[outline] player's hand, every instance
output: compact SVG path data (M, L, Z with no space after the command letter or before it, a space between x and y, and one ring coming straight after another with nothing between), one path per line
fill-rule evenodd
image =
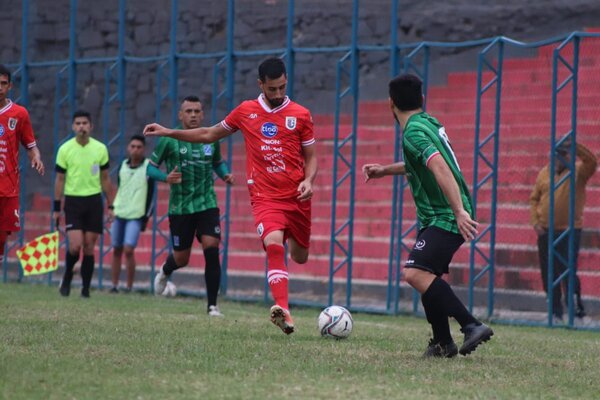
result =
M142 133L146 136L168 136L170 130L159 124L155 123L151 123L151 124L146 125Z
M228 174L224 176L223 179L224 182L230 185L233 185L235 180L233 175L232 174Z
M297 190L299 194L296 198L301 201L306 201L311 199L313 195L313 192L312 185L309 181L305 180L300 183Z
M545 234L547 232L545 228L543 228L540 224L536 224L535 226L534 224L534 229L536 233L538 236L541 235Z
M31 160L31 167L35 169L39 174L43 176L45 172L45 170L44 165L42 161L39 157L36 157Z
M182 180L182 174L181 172L177 172L178 166L175 166L173 170L167 175L166 182L171 185L172 184L180 184Z
M107 223L112 223L114 221L115 217L114 210L109 208L107 214Z
M385 176L385 171L383 166L379 164L366 164L362 166L362 171L365 177L365 183L374 178L380 178L384 176Z
M465 241L474 240L478 232L477 228L479 223L473 220L470 216L468 212L467 213L464 209L456 214L456 219L459 230Z

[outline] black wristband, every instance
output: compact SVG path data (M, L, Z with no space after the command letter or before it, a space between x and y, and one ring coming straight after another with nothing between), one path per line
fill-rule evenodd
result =
M62 211L61 210L61 200L54 200L54 204L53 211L58 212Z

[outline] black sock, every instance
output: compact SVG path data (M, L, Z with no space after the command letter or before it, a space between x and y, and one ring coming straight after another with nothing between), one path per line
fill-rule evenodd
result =
M217 304L217 298L220 285L221 269L219 255L219 249L216 247L212 247L204 249L205 265L205 280L207 292L208 306L215 305Z
M63 283L68 286L71 283L73 275L73 270L75 265L79 260L79 252L75 255L73 254L67 250L66 254L65 265L65 271L63 277Z
M163 272L168 276L170 276L174 271L183 267L184 266L178 266L175 261L174 258L173 254L169 254L162 268L163 268Z
M448 315L446 315L442 307L437 303L429 290L422 294L421 299L425 312L427 320L432 325L433 335L433 339L435 343L439 343L445 345L453 341L450 330Z
M431 301L439 305L443 308L445 314L456 319L459 324L463 327L471 323L479 324L479 322L465 307L455 294L447 282L437 276L423 295L427 295L431 297Z
M82 282L83 290L89 290L94 270L94 255L84 255L81 265L81 270Z

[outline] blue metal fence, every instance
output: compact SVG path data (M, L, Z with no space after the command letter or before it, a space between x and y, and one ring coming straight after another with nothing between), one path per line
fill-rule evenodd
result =
M214 62L211 119L214 124L222 117L218 110L233 109L236 62L247 57L277 55L285 58L288 66L289 94L295 93L296 54L343 53L337 62L335 109L335 125L330 235L328 303L337 302L352 308L352 288L355 193L356 188L359 99L360 55L372 52L389 53L390 76L394 76L401 70L418 74L423 80L426 95L430 86L430 53L432 49L456 48L465 49L483 49L478 52L476 100L476 120L474 128L473 200L477 208L479 191L485 186L492 190L490 222L470 245L470 264L468 294L469 309L474 309L475 284L483 277L487 277L487 318L493 317L494 310L495 247L499 144L502 139L501 108L504 54L506 47L533 48L561 43L553 52L551 155L562 142L571 139L571 174L560 182L551 181L553 190L563 184L571 185L571 210L574 206L574 157L577 126L577 96L578 50L580 41L585 38L600 38L600 34L576 32L568 35L528 44L501 37L457 43L430 42L399 44L397 34L399 1L391 0L390 43L385 45L361 45L358 40L359 0L353 0L350 46L300 47L294 45L296 2L288 0L285 47L262 50L242 50L234 48L234 31L236 15L236 0L227 0L227 31L226 50L210 53L179 53L177 44L178 0L171 0L169 46L168 54L149 57L128 56L125 47L127 0L119 0L118 14L117 55L113 57L77 57L77 0L70 0L69 41L69 55L66 60L29 62L28 25L31 0L22 0L22 29L20 62L9 65L20 80L19 96L13 98L25 106L29 106L28 89L30 68L57 68L54 101L53 149L55 155L60 141L59 133L65 122L62 116L66 107L70 116L76 106L77 66L85 64L105 64L104 119L104 139L107 144L119 144L121 159L125 146L127 65L147 63L157 65L156 108L155 119L162 120L161 110L167 105L171 109L170 122L175 125L177 115L179 64L180 60L210 60ZM418 228L416 222L407 229L402 228L406 183L403 177L395 177L393 181L389 260L385 306L377 311L395 314L401 312L400 270L403 251L410 251L409 241ZM548 286L560 285L565 278L569 283L569 326L574 326L573 311L574 254L573 247L573 212L571 212L569 229L562 236L569 235L569 270L559 277L552 276L554 257L550 257ZM569 85L571 89L571 129L563 135L557 131L557 98ZM231 190L228 186L223 217L225 228L222 256L223 260L223 293L227 292L228 251L230 224ZM168 244L159 247L157 237L168 243L168 233L158 229L165 217L154 214L152 244L152 275L159 256L168 250ZM482 97L493 94L494 118L492 132L484 132L480 117L484 109ZM334 298L334 278L343 272L346 285L344 301ZM342 112L341 102L351 101L351 127L348 133L341 120ZM103 258L110 250L103 238L100 243L101 253L98 283L102 285ZM343 193L349 194L349 208L344 216L338 208L338 196ZM394 147L394 160L401 161L400 131L396 128ZM563 66L571 73L565 81L558 82L558 71ZM108 119L115 114L118 118L116 133L110 132ZM418 313L418 294L413 291L411 312ZM552 290L549 294L548 325L552 325ZM22 245L26 221L23 217L23 228L14 246ZM232 163L232 138L228 142L227 161ZM572 49L572 62L561 54L566 49ZM21 179L21 193L26 193L26 179ZM550 242L556 244L558 240L550 229ZM3 280L7 281L6 259L3 265ZM486 81L485 72L492 72L492 77ZM550 166L553 171L554 160L551 156ZM551 195L551 209L555 201ZM552 227L553 213L549 213ZM26 157L21 157L24 168ZM555 251L551 245L550 256ZM49 229L54 229L53 220Z

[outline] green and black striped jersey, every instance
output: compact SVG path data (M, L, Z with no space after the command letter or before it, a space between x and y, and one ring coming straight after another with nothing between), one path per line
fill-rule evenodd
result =
M459 233L454 214L446 197L431 171L427 166L430 159L438 155L442 156L449 167L459 187L464 208L473 218L474 210L469 190L459 167L457 160L448 140L444 127L434 118L424 112L410 116L404 129L402 143L406 174L414 199L417 211L417 217L421 228L435 226L455 233Z
M161 137L150 158L152 163L157 167L164 161L169 174L177 165L178 171L182 173L182 183L170 185L170 192L168 214L173 215L191 214L217 207L217 199L214 189L213 168L217 168L222 161L219 142L208 144L186 142L166 137Z

